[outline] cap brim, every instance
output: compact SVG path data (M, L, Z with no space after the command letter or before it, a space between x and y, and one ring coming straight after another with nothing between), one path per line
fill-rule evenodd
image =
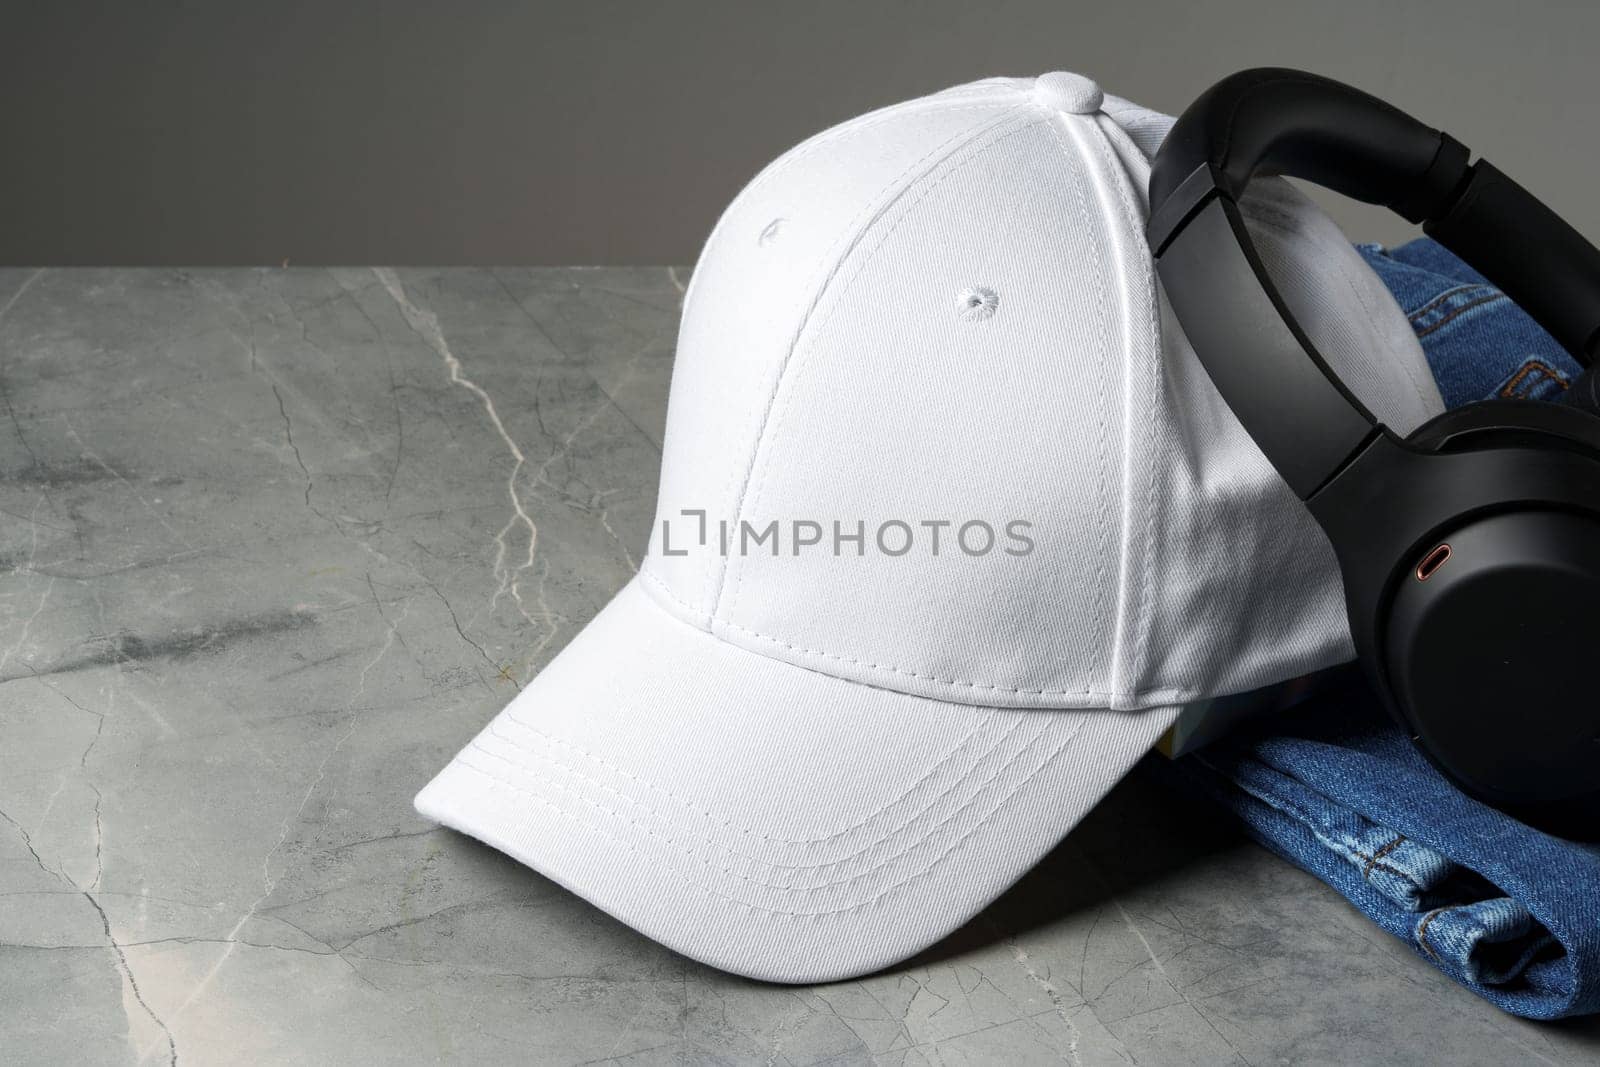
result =
M846 681L735 647L666 613L636 579L416 797L417 811L505 852L652 938L710 966L763 980L818 983L868 973L913 955L966 922L1044 856L1151 746L1176 716L1173 708L1142 711L999 709L941 702Z

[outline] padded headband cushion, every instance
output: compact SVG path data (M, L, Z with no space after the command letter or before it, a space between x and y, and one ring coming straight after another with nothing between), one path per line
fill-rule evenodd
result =
M1405 435L1442 412L1445 406L1411 326L1385 286L1330 217L1282 178L1261 178L1251 183L1240 207L1266 269L1289 308L1334 371L1379 419L1399 434ZM1175 119L1110 95L1101 107L1133 144L1124 161L1141 189L1148 183L1149 164Z

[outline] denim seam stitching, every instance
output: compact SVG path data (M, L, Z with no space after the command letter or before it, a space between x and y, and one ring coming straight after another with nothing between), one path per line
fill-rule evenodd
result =
M1390 866L1379 863L1386 856L1406 840L1405 835L1401 834L1396 837L1390 842L1374 852L1368 859L1367 865L1363 872L1364 879L1369 879L1373 869L1380 866L1384 869L1393 870Z
M1526 399L1527 391L1518 392L1518 387L1536 370L1543 373L1546 378L1558 384L1562 390L1570 390L1571 386L1567 378L1553 367L1538 358L1530 357L1522 365L1513 376L1500 387L1499 396L1505 399Z
M1455 306L1441 318L1425 326L1413 325L1416 335L1420 339L1428 336L1445 326L1464 313L1508 298L1498 290L1489 290L1488 294L1475 300Z
M1418 946L1437 966L1444 967L1444 962L1433 950L1427 938L1428 930L1437 917L1445 911L1451 910L1457 905L1449 905L1431 910L1422 918L1416 929L1416 935Z
M1348 861L1349 854L1353 853L1365 860L1371 857L1325 832L1315 819L1293 802L1253 788L1244 782L1227 774L1198 754L1194 758L1220 776L1230 781L1244 792L1270 807L1297 821L1318 840ZM1429 892L1419 880L1408 872L1380 864L1379 868L1390 871L1403 879L1416 889L1420 895ZM1284 773L1273 768L1267 767L1277 773Z
M1428 314L1453 299L1478 290L1491 290L1493 287L1479 283L1462 283L1451 286L1429 298L1415 309L1407 313L1407 318L1415 324L1416 320Z

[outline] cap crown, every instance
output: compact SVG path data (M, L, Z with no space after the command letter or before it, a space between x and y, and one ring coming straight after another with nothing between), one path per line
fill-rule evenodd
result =
M769 165L729 207L707 243L686 299L672 386L658 513L642 575L646 589L669 611L733 644L833 675L941 699L988 705L1139 707L1245 690L1350 657L1338 572L1326 540L1223 404L1165 309L1142 234L1148 153L1165 130L1164 118L1110 97L1089 114L1063 110L1063 95L1027 80L993 79L878 111L820 134ZM1280 182L1253 199L1247 214L1289 299L1356 391L1394 426L1409 428L1442 406L1405 319L1332 223Z

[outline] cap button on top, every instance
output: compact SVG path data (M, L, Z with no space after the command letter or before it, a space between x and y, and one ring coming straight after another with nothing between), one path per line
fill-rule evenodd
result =
M1068 114L1087 114L1098 110L1103 100L1102 90L1093 80L1078 74L1067 72L1052 72L1036 77L1033 93L1036 103Z

